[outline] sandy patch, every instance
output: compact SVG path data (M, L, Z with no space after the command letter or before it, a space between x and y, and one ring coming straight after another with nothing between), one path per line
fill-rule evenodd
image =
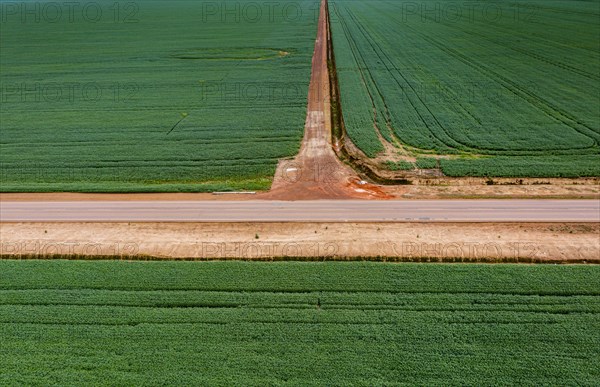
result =
M494 223L392 223L384 224L362 223L99 223L0 223L0 247L3 258L50 257L104 257L109 256L126 259L141 257L201 259L239 258L244 259L371 259L395 261L522 262L586 262L600 263L600 224Z

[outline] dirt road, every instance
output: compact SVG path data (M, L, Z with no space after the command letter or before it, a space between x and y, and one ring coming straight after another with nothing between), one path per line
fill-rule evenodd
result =
M299 154L292 160L281 161L278 166L271 192L261 194L259 198L291 200L365 198L381 199L390 198L379 187L361 181L353 169L342 163L335 154L332 147L332 129L330 103L330 87L328 65L329 19L327 9L327 1L323 0L321 4L317 36L312 62L312 70L308 96L308 103L304 137Z

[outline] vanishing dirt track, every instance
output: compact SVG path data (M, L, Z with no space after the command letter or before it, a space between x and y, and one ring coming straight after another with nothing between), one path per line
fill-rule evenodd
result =
M292 160L280 161L271 190L259 196L262 198L288 200L369 198L376 199L390 198L377 186L363 182L358 176L353 169L341 162L333 150L332 145L331 96L328 65L330 41L329 20L327 8L327 0L322 0L321 4L317 36L312 62L312 70L308 96L308 103L304 137L299 154Z

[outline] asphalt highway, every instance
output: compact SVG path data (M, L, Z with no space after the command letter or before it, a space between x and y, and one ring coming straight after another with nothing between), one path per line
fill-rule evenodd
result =
M349 222L407 222L411 221L442 222L600 222L600 201L594 200L430 200L382 201L337 200L302 201L251 201L98 201L46 202L0 202L0 222L53 222L57 221L76 222Z

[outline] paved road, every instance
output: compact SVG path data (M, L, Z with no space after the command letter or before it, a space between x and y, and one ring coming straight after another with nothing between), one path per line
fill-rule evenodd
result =
M89 201L67 202L0 202L0 222L52 221L101 221L116 222L123 221L210 222L309 221L334 221L351 222L356 221L391 222L395 221L484 222L509 221L530 222L600 222L600 201L594 200L453 200L388 201L325 200L288 202L280 201L182 201L178 202L152 201L124 202Z

